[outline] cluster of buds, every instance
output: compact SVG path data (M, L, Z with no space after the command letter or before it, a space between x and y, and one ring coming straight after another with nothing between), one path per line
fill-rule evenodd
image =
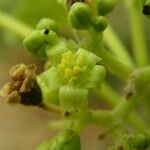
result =
M86 1L82 2L78 1L70 3L72 4L69 10L68 17L69 22L73 28L80 30L90 29L88 28L92 27L96 32L103 32L107 27L107 20L104 16L112 11L115 6L116 2L116 0L97 0L96 3L97 11L96 15L95 13L92 13L92 9L89 4L90 3L84 2Z
M101 59L93 53L86 50L82 48L77 48L76 44L72 41L57 37L59 36L54 32L55 23L47 19L43 19L45 20L41 20L37 26L37 30L32 32L24 41L25 48L31 53L38 56L43 56L51 62L51 66L44 71L44 72L36 77L37 81L42 93L43 101L46 105L52 104L61 106L63 109L68 110L77 109L77 110L81 109L86 108L88 103L87 101L88 93L90 89L99 89L103 80L104 80L106 74L106 70L102 65L98 65ZM83 6L87 4L81 3ZM78 4L77 1L74 5Z
M88 95L89 91L95 89L99 89L106 75L106 69L100 64L101 58L89 51L85 49L81 48L72 40L67 40L58 36L59 32L56 24L52 19L43 18L38 24L35 31L31 32L25 39L23 43L25 47L30 53L48 61L52 63L50 63L49 67L45 68L43 72L37 75L36 72L36 67L33 65L26 66L23 64L16 66L10 71L12 81L3 88L3 92L9 89L6 94L9 102L13 103L14 99L18 103L22 103L28 105L48 106L57 106L65 112L78 112L87 111L88 103ZM66 149L71 150L80 150L80 139L78 134L74 131L69 129L62 132L56 137L45 145L45 144L38 148L38 150L48 149L55 150L55 149L60 150ZM70 9L69 16L73 18L68 19L74 21L75 21L77 26L82 30L85 27L91 26L91 22L88 21L93 20L91 17L90 7L86 3L82 2L76 2L72 1L74 2ZM98 26L92 22L92 25L95 30L99 30ZM12 100L12 95L14 96L14 92L16 94ZM101 21L105 18L100 18Z

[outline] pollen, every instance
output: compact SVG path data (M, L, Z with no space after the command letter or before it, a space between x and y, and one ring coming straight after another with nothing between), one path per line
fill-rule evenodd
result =
M74 66L73 71L73 75L77 75L81 73L82 69L80 67L76 66Z
M65 78L69 78L69 79L73 76L73 72L72 69L68 68L66 68L65 71Z

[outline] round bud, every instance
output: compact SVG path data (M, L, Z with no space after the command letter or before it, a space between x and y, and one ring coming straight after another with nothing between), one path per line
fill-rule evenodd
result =
M103 32L107 27L108 23L106 18L102 16L97 16L99 17L94 18L92 22L92 25L95 31L98 32Z
M42 39L43 38L47 45L52 45L56 44L57 40L58 42L58 37L56 33L53 31L48 29L45 29L41 30Z
M45 29L41 30L34 31L28 36L27 36L23 42L24 45L27 50L31 53L39 57L43 58L47 58L46 51L46 47L49 45L53 45L58 39L58 37L56 33L52 31L47 29Z
M87 107L87 102L88 90L79 88L74 88L71 86L63 86L62 88L61 86L59 93L60 105L66 110L71 111L69 110L78 109L76 110L82 109Z
M46 42L43 37L40 31L34 31L28 36L27 36L23 42L24 45L27 50L31 53L39 57L46 58L46 52L45 54L46 46Z
M89 28L91 24L91 11L88 5L84 3L80 2L78 2L74 3L71 7L68 15L68 18L69 22L73 28L78 29L80 30Z
M101 15L105 15L109 13L114 9L116 2L116 0L97 0L97 5L98 13Z
M139 134L141 133L133 135L130 136L130 138L129 136L127 141L129 145L129 146L138 150L144 150L148 147L150 143L149 142L149 136L144 134Z
M69 129L67 129L63 131L55 137L49 142L49 141L44 143L39 146L36 150L81 150L80 138L78 134L78 133L73 130Z
M40 20L36 27L37 29L41 30L42 29L46 29L51 30L57 33L58 33L58 27L55 21L51 19L47 18L44 18Z

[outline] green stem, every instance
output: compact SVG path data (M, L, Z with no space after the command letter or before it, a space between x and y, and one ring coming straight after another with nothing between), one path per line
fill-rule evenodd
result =
M131 98L130 101L128 101L124 99L119 102L116 106L113 111L115 116L116 116L122 120L123 121L125 121L127 118L129 114L130 114L134 107L136 102L135 98Z
M88 111L89 110L85 111L84 111L72 114L73 115L69 118L75 121L76 120L78 120L84 124L84 126L87 124L98 124L102 126L104 126L112 124L113 120L113 118L112 111L100 110L94 111L96 110L92 110Z
M93 111L89 112L91 113L91 116L90 123L104 125L104 126L109 125L111 125L113 123L113 119L112 112L110 111L102 111L98 110L100 111Z
M141 67L147 66L149 62L148 53L145 37L143 29L142 20L140 14L140 1L138 0L128 0L129 5L128 3L127 7L128 7L130 23L132 40L133 46L133 50L134 56L138 66Z
M106 83L105 82L102 86L101 90L95 92L101 97L103 98L101 99L105 101L103 102L105 102L110 106L113 108L117 105L119 101L124 101L124 100L120 94L115 91L111 86L110 88L110 85ZM132 126L138 130L140 132L147 132L149 131L149 127L141 117L139 116L134 112L132 112L127 119L127 120L131 125Z
M0 12L0 27L2 27L7 28L5 29L10 31L13 32L19 36L22 36L20 37L25 38L32 30L33 29L29 26L21 22L14 18L9 16L10 15L7 15L2 12Z
M119 38L112 29L110 26L104 33L104 41L111 51L116 55L119 60L127 65L132 66L134 66L134 63L131 57L128 52L128 51L123 44Z
M140 117L140 116L133 112L129 115L129 116L127 120L131 125L132 127L137 129L139 132L146 133L150 133L150 129L148 124L144 122L146 121L144 120Z
M103 49L99 49L97 55L102 58L102 61L106 67L108 67L109 70L113 73L117 75L121 78L126 80L126 78L127 80L129 76L133 70L133 68L123 63L116 58L113 54L109 53L106 49L102 48Z
M133 67L131 66L129 66L121 62L118 58L108 51L101 45L103 45L102 42L102 35L95 32L92 29L88 31L88 35L86 34L88 36L88 40L85 43L86 46L84 47L86 48L93 51L93 52L101 58L102 58L102 63L107 66L109 70L113 73L126 80L130 74L133 70Z

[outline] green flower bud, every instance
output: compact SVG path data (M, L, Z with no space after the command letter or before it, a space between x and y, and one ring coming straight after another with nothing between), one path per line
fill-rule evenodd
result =
M150 0L146 0L143 6L142 10L144 15L146 15L150 20Z
M101 15L105 15L109 13L114 9L116 2L116 0L97 0L97 5L98 13Z
M36 150L81 150L80 138L78 134L78 133L73 130L69 129L65 129L67 130L62 131L60 134L53 138L50 142L46 142L40 145Z
M51 19L47 18L44 18L40 20L36 27L37 29L41 30L42 29L46 29L51 30L57 33L58 33L58 27L55 21Z
M98 32L103 32L107 27L108 23L106 18L102 16L97 16L99 17L94 18L92 22L92 25L95 31Z
M70 9L68 16L69 23L71 24L73 28L78 29L80 30L89 28L91 24L91 11L88 5L84 3L80 2L77 2L73 4Z
M23 42L24 45L27 50L31 53L39 57L46 58L47 58L46 51L46 47L49 45L51 45L55 43L58 39L57 34L54 32L47 29L45 29L41 30L34 31L28 36L27 36Z
M27 50L31 53L38 56L39 57L46 58L46 52L45 54L46 46L46 41L43 39L40 31L36 31L32 32L29 36L27 36L23 42L24 45Z
M64 109L69 111L73 109L79 110L80 109L86 108L87 106L87 102L88 90L79 88L75 88L71 86L64 86L60 88L59 94L60 104Z
M128 137L127 142L132 149L134 149L134 148L138 150L143 150L147 149L150 143L150 136L149 136L145 134L134 134L136 135L132 135Z
M52 46L50 45L55 45L58 41L59 37L58 39L58 36L54 31L46 29L42 29L44 30L41 30L41 34L43 39L45 40L46 44Z

